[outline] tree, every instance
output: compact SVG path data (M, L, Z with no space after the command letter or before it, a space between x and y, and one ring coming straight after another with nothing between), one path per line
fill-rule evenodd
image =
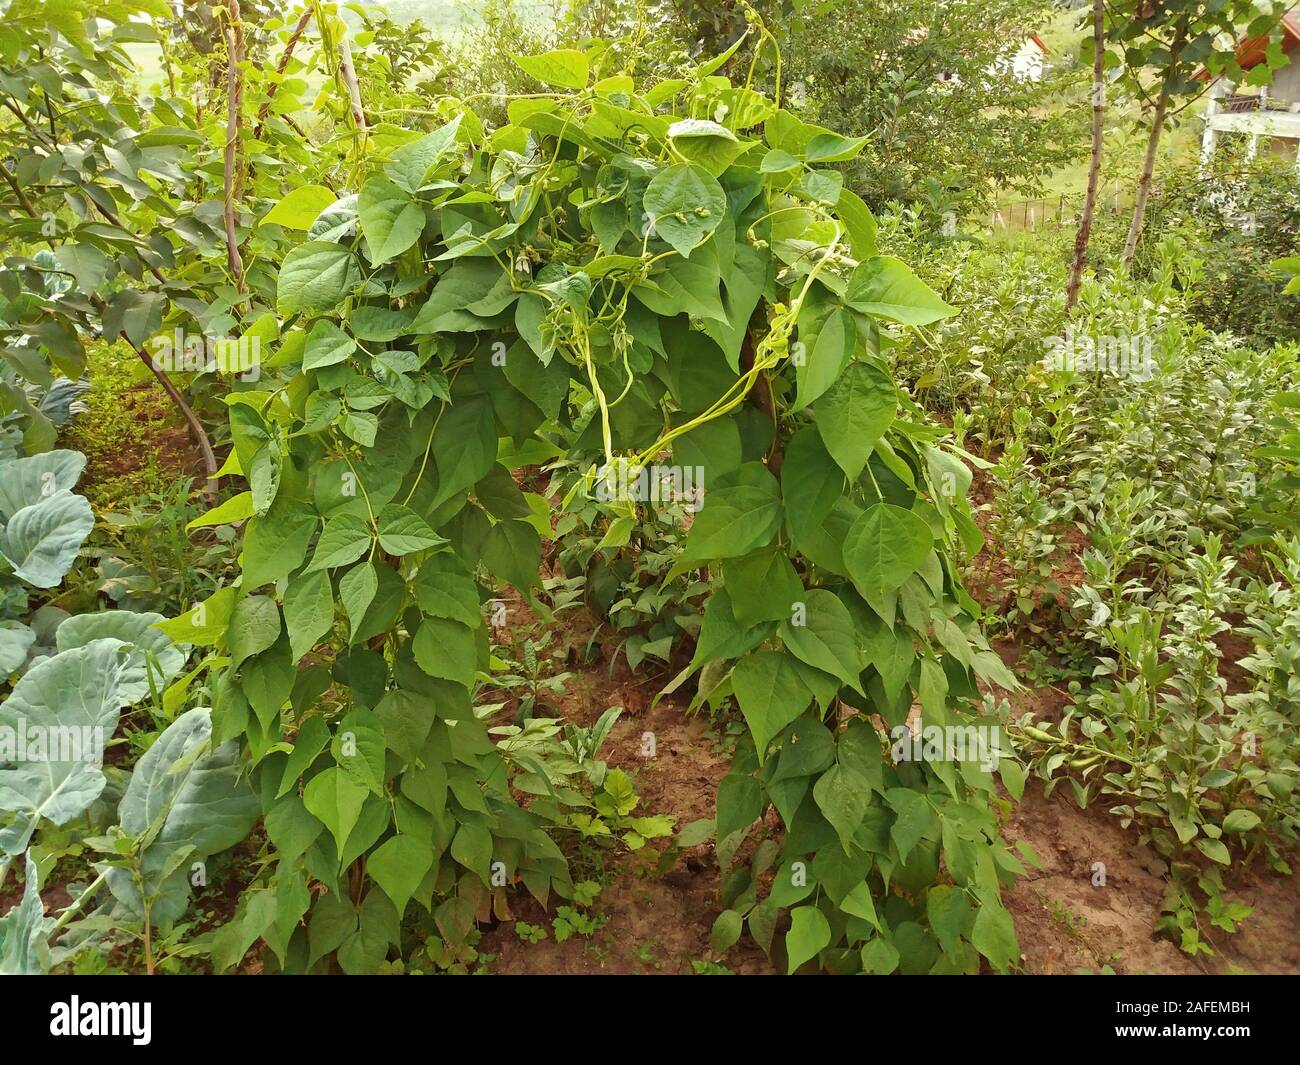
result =
M127 131L114 141L102 135L104 129L126 130L143 122L154 101L137 99L122 74L131 66L121 41L157 39L152 25L132 22L129 29L100 27L98 15L110 23L138 14L167 15L170 10L158 0L135 0L119 5L80 3L54 8L27 0L9 7L0 37L0 75L4 83L0 155L0 223L12 251L0 273L0 287L14 303L0 326L3 359L16 375L0 374L0 414L16 411L26 415L25 439L30 452L53 446L52 427L24 400L23 383L47 387L53 381L50 365L67 379L78 380L85 369L84 337L97 332L106 341L126 340L148 366L190 427L214 490L217 462L204 427L166 370L144 353L144 343L158 328L172 289L162 271L175 263L176 250L155 222L193 212L179 194L189 176L162 162L156 146L143 146ZM56 267L33 257L41 248L48 248ZM75 282L52 287L44 282L51 276ZM192 297L208 285L185 287Z
M1053 6L1041 0L833 0L829 3L800 3L785 25L787 73L794 103L804 93L814 120L853 135L871 135L872 150L850 169L850 182L871 204L920 198L927 175L968 189L977 202L987 202L999 188L1034 194L1045 175L1078 157L1083 124L1071 109L1049 108L1077 78L1066 64L1048 69L1041 81L1020 80L1007 69L1008 60L1029 33L1049 19Z
M1084 206L1081 214L1074 247L1074 257L1066 295L1066 310L1067 314L1076 302L1082 278L1095 209L1103 146L1103 117L1105 98L1104 0L1092 0L1092 23L1093 35L1090 42L1093 73L1090 96L1092 116L1091 125L1091 152Z
M1179 0L1158 4L1150 0L1130 0L1109 6L1107 38L1123 57L1125 82L1149 113L1151 123L1130 226L1123 252L1124 266L1131 264L1141 232L1162 133L1168 122L1194 103L1221 76L1253 85L1270 84L1273 70L1288 62L1276 40L1267 50L1267 59L1244 76L1235 51L1241 36L1255 37L1277 33L1282 6L1250 0ZM1196 77L1203 68L1209 77Z

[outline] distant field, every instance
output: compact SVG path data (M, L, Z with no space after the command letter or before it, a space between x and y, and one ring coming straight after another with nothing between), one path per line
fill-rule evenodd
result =
M164 77L161 59L161 50L157 45L145 43L130 43L123 46L130 57L139 75L142 87L150 88L156 85L161 86Z
M406 24L418 19L447 42L454 41L460 34L481 24L479 13L483 6L468 0L390 0L382 3L371 0L357 0L366 9L387 10L395 21ZM161 86L163 77L160 47L150 44L127 44L125 48L139 72L143 88ZM517 0L516 7L522 18L541 24L553 18L555 4L546 0ZM360 19L346 8L343 15L352 26L360 26Z
M463 0L389 0L385 3L362 1L362 6L369 8L386 8L395 21L406 23L420 18L429 26L454 32L478 22L478 12L481 5ZM542 19L549 8L548 4L527 0L520 0L517 6L521 14Z
M1105 118L1106 134L1100 181L1103 201L1112 196L1116 187L1131 190L1138 180L1148 132L1138 108L1130 103L1108 107ZM1059 12L1038 31L1050 51L1048 63L1077 62L1080 42L1091 30L1086 7L1081 6ZM1167 127L1162 138L1156 172L1157 176L1169 165L1194 159L1199 150L1204 104L1198 102L1181 115L1176 126ZM1085 192L1089 162L1086 156L1079 161L1052 174L1044 181L1043 198L1052 201L1063 195L1068 201L1081 199ZM1002 202L1006 205L1024 202L1019 196L1006 196ZM1087 109L1087 103L1081 100L1069 104Z
M445 37L454 37L458 32L481 24L479 13L483 5L467 0L388 0L384 2L361 0L363 8L386 9L394 20L400 23L408 23L418 18ZM544 0L516 0L516 9L524 20L542 23L552 18L554 4ZM351 22L355 17L348 11L347 16Z
M449 43L480 24L482 5L468 0L358 0L368 9L386 9L395 20L404 24L418 19ZM1136 183L1146 134L1134 107L1113 108L1107 114L1107 139L1102 171L1103 195L1117 185L1127 188ZM1065 62L1077 56L1079 42L1086 30L1079 26L1084 9L1063 10L1038 31L1051 51L1049 62ZM1176 128L1165 131L1157 172L1174 161L1193 158L1199 146L1202 104L1189 109ZM1044 182L1043 197L1051 201L1062 195L1071 200L1082 198L1089 166L1086 158L1053 174ZM142 88L162 87L161 49L150 44L131 44L125 46L140 73ZM519 12L541 24L553 19L556 8L563 0L516 0ZM355 14L345 9L345 17L355 26L361 23ZM1019 196L1006 196L1003 205L1023 202Z

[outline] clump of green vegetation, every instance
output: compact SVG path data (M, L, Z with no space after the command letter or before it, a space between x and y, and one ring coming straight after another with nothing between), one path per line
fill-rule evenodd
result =
M1022 642L1033 671L1061 683L1072 703L1057 720L1022 718L1013 733L1047 793L1065 781L1081 807L1100 803L1169 863L1170 878L1157 929L1193 956L1215 954L1207 931L1233 933L1252 910L1229 894L1236 883L1264 867L1290 877L1300 764L1291 633L1300 578L1300 541L1294 540L1294 432L1288 412L1299 405L1294 344L1244 343L1231 333L1210 332L1195 310L1217 284L1200 245L1166 238L1138 273L1115 272L1085 279L1072 318L1057 297L1064 268L1051 252L1022 247L1009 254L975 245L928 249L905 211L882 219L880 231L910 241L926 278L966 311L959 321L936 331L933 345L904 357L926 404L950 415L955 441L983 452L988 567L971 581L990 601L990 622Z
M514 926L515 934L524 942L534 945L549 937L545 926L534 925L521 921L517 921Z
M124 510L141 497L165 494L182 474L199 469L185 426L163 392L156 386L143 363L123 344L95 343L87 346L87 369L92 388L81 399L86 409L74 419L63 435L62 446L83 452L87 457L87 471L81 487L97 512Z
M497 929L605 967L630 944L634 968L666 971L659 944L618 925L628 881L666 875L680 859L708 884L709 955L672 966L711 976L746 935L778 971L950 973L1025 969L1009 886L1039 860L1029 839L1003 839L1009 803L1069 789L1079 807L1133 829L1144 869L1167 880L1156 929L1199 963L1248 920L1257 941L1269 900L1239 888L1265 870L1291 878L1300 822L1300 366L1295 355L1298 210L1287 169L1174 173L1146 206L1164 129L1201 91L1197 68L1237 76L1237 30L1261 31L1262 0L1102 5L1045 54L1040 77L1007 72L1008 49L1056 11L1046 0L698 4L693 0L481 0L457 41L355 4L252 1L177 13L153 0L68 0L76 18L33 0L4 0L5 139L0 164L0 727L97 728L105 742L74 762L0 746L0 890L22 892L0 920L0 972L488 973ZM1046 187L1062 193L1053 231L985 233L983 208ZM1122 961L1093 947L1088 917L1056 902L1046 927L1106 974ZM1063 178L1091 116L1094 144L1074 255ZM202 499L192 430L227 447L226 499ZM195 340L249 342L252 376L191 361ZM679 708L708 708L716 757L676 741ZM1024 693L1003 661L1018 646L1027 677L1061 698ZM184 360L145 364L156 340L185 336ZM132 70L122 45L154 48L162 61ZM1102 137L1117 116L1138 138Z

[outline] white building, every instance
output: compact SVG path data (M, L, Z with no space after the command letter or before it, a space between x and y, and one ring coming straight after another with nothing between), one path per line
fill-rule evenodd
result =
M1017 51L1011 59L1011 72L1018 80L1038 82L1042 79L1044 67L1044 58L1050 51L1037 33L1031 33L1024 40Z
M1212 84L1208 92L1201 152L1202 169L1209 166L1222 134L1247 137L1247 153L1252 157L1263 149L1293 159L1300 168L1300 48L1300 10L1286 12L1281 21L1283 33L1282 47L1290 62L1274 72L1271 86L1240 92L1222 76ZM1236 57L1243 70L1249 70L1264 61L1268 37L1244 39L1237 47ZM1210 75L1203 69L1196 76L1204 81Z
M1009 51L1000 59L988 67L985 73L993 77L1002 77L1008 74L1020 81L1041 81L1044 70L1044 59L1051 51L1037 33L1029 33L1021 42L1014 52ZM943 83L954 85L960 84L960 77L954 73L940 72L936 79ZM913 32L911 39L916 40L924 39L927 31L923 29Z

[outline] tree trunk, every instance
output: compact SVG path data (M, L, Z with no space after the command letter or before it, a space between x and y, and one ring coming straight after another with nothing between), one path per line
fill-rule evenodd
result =
M1103 40L1104 0L1093 0L1093 30L1094 52L1091 96L1092 100L1091 155L1085 200L1076 235L1072 268L1067 288L1065 309L1067 316L1076 302L1085 265L1097 198L1103 146L1104 74L1104 44Z
M1122 261L1125 269L1130 268L1142 230L1144 215L1149 195L1157 154L1170 99L1170 86L1178 74L1180 56L1186 46L1190 17L1184 13L1180 18L1170 45L1170 60L1163 73L1160 93L1152 119L1152 127L1149 137L1141 176L1139 182L1132 220L1125 244Z
M1147 145L1142 172L1139 182L1132 220L1123 251L1123 264L1126 269L1131 265L1142 229L1143 219L1152 181L1157 153L1169 100L1167 82L1162 88L1153 116L1152 126Z
M238 0L229 0L228 23L225 32L227 47L227 135L223 160L224 194L224 227L227 249L228 267L240 293L246 292L243 265L238 246L235 215L235 201L239 194L241 182L237 176L237 167L239 163L239 134L241 122L242 86L239 64L242 60L242 31L239 25L240 12Z

